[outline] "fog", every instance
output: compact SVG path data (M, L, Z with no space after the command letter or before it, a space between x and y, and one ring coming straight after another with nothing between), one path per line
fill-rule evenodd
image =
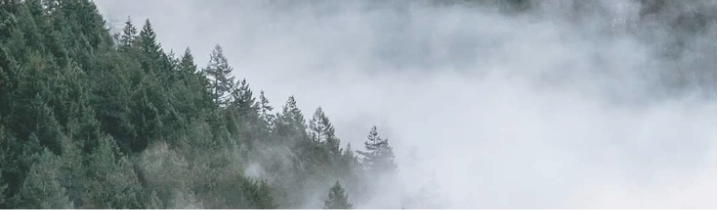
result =
M190 46L199 66L204 66L214 45L221 44L237 78L246 78L255 92L264 91L274 107L281 107L288 96L293 95L307 117L320 105L328 115L344 145L349 141L355 150L362 146L370 127L375 124L394 148L399 166L398 182L385 185L381 196L363 201L353 201L356 208L400 208L423 201L427 207L453 208L716 208L716 137L715 62L715 15L708 31L678 36L663 28L640 25L639 3L632 1L598 1L586 10L578 10L568 1L544 1L529 12L519 14L505 11L498 6L436 5L421 1L302 1L120 1L96 0L98 8L114 31L130 16L137 26L149 17L164 49L178 53ZM706 7L715 8L715 1L698 1L688 6L674 6L665 17ZM666 44L680 39L684 49L671 59L661 57ZM678 87L664 75L695 76L687 81L690 85ZM431 188L434 198L416 200L421 187ZM712 78L705 78L706 69Z

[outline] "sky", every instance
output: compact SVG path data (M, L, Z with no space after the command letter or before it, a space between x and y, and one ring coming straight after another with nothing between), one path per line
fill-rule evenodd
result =
M715 48L700 48L715 45L715 21L711 31L685 40L687 48L675 61L659 57L657 46L670 35L660 30L649 30L633 24L642 17L635 1L597 1L590 11L571 16L571 1L545 1L529 15L510 15L491 7L442 6L428 4L423 1L305 1L266 1L94 0L110 27L117 31L129 15L138 27L149 17L162 48L180 54L189 46L199 66L205 66L214 45L221 45L237 78L246 78L256 94L263 89L274 107L280 109L289 95L294 95L305 116L310 116L319 105L329 117L343 142L360 149L371 126L376 125L381 136L388 138L397 156L400 182L385 188L386 196L355 203L355 207L402 208L423 187L433 189L435 206L447 208L716 208L716 100L698 89L667 96L661 95L659 72L692 72L702 68L715 68ZM675 7L674 13L689 12L702 5ZM642 33L655 37L648 41L635 34Z

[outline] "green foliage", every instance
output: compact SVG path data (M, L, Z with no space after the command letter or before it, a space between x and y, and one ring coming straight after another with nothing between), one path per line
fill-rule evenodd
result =
M332 184L328 180L341 180L351 192L358 191L363 173L360 163L349 147L343 150L328 117L319 108L308 125L294 97L290 96L280 112L276 113L262 90L256 96L246 80L237 81L219 44L213 50L207 67L199 70L189 48L179 57L163 50L148 19L139 31L129 18L120 32L112 36L105 27L105 22L93 2L88 0L51 1L31 0L0 0L0 208L223 208L305 208L310 202L309 196Z
M38 162L31 167L27 175L18 194L17 203L21 208L72 208L71 202L65 194L65 191L60 184L58 180L58 172L59 158L47 150L43 150L39 158Z
M328 196L324 203L324 209L352 209L353 205L352 204L348 202L348 195L345 194L344 190L341 186L338 181L337 181L335 185L331 188L330 189Z
M322 143L326 148L332 155L338 155L341 153L340 148L340 141L334 132L334 128L328 118L324 113L321 107L317 108L309 126L311 133L312 140Z
M359 154L363 156L362 162L368 170L372 173L378 173L392 172L396 169L396 165L394 159L393 149L388 143L388 139L383 139L378 135L376 126L373 126L367 137L367 141L365 142L366 152L360 151L359 150Z
M210 61L207 66L207 67L203 69L203 73L209 81L209 89L212 95L213 100L216 104L221 105L226 104L228 101L227 97L232 88L234 84L234 77L229 74L234 70L230 67L221 47L222 46L216 45L212 52L210 56Z
M119 154L119 150L115 145L112 138L106 137L99 139L99 144L93 153L89 155L89 162L87 170L87 177L89 180L88 187L91 192L86 194L83 200L84 208L142 208L145 200L145 196L142 188L129 160Z
M6 206L7 201L6 194L7 193L6 191L8 187L9 186L5 183L1 173L0 174L0 206Z

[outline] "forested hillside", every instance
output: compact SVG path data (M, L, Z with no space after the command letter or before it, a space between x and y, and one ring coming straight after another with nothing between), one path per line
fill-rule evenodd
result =
M396 163L392 145L381 129L356 127L367 134L364 145L349 145L336 134L328 113L318 107L314 110L299 110L300 99L288 95L286 101L271 104L262 90L253 89L240 71L234 71L219 42L212 50L209 60L197 60L189 48L179 53L163 48L150 20L127 19L122 29L113 34L92 0L0 0L0 208L344 208L363 207L360 202L383 196L381 185L396 179L395 174L402 169ZM668 66L660 69L645 67L639 77L651 77L650 93L660 97L684 94L700 89L706 98L715 99L716 74L713 48L689 40L704 39L705 34L715 29L715 10L710 1L702 1L683 7L676 1L640 1L640 14L635 20L616 23L601 33L623 34L655 48L656 66ZM589 25L592 16L607 16L611 14L592 9L591 3L572 3L562 7L560 1L496 0L473 0L439 1L427 0L430 6L490 7L511 18L557 4L568 12L560 15L576 25ZM437 201L432 187L421 188L425 194L401 204L416 208ZM439 109L463 109L443 105L445 99L437 97L431 107L414 113L418 120L428 120L424 113ZM455 168L475 167L482 172L540 158L530 157L515 162L501 163L489 169L452 163ZM426 137L459 138L447 129L430 127L442 134ZM629 90L607 75L606 80L620 92ZM400 59L401 52L387 51L386 59ZM499 113L481 126L497 124L490 120L509 118ZM501 134L521 133L519 125L506 123L514 129ZM372 7L392 7L379 1L368 1ZM513 191L498 196L513 197L519 188L506 188ZM526 195L534 196L539 188L527 188ZM484 148L480 151L501 150L512 146ZM471 112L448 116L472 117ZM486 173L493 179L507 175ZM465 173L471 179L479 179L475 173ZM489 131L474 128L466 126L472 132ZM574 78L558 73L557 78ZM456 147L473 147L455 142ZM413 1L395 1L396 5ZM640 101L644 97L627 97ZM595 60L596 66L606 60ZM412 128L423 135L421 128ZM478 194L465 193L469 198ZM439 143L445 139L430 139ZM513 173L530 174L520 170ZM456 42L456 46L470 45Z
M218 44L206 66L197 64L190 50L177 54L163 50L149 20L139 25L128 19L120 34L110 34L103 19L92 2L85 0L1 0L0 6L0 132L1 208L269 208L334 207L351 207L346 197L361 196L368 180L395 169L391 145L372 128L366 144L366 151L356 155L349 144L343 146L327 115L319 108L307 119L297 107L297 101L291 95L282 107L275 111L262 91L252 90L247 81L237 78ZM312 200L317 195L327 200Z

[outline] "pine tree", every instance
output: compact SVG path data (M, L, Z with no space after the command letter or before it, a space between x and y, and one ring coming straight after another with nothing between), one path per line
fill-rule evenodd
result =
M345 194L344 190L338 181L337 181L333 187L331 188L327 198L324 203L324 209L352 209L353 205L352 204L348 202L348 196L349 195Z
M276 121L275 126L277 126L277 131L280 136L291 137L303 137L306 133L306 126L304 117L300 110L297 106L294 96L290 96L287 101L281 113L276 117Z
M232 99L231 103L232 107L238 109L239 113L242 117L247 117L251 114L255 114L259 111L259 107L256 104L256 100L253 95L252 91L249 87L248 83L244 79L236 83L231 93Z
M144 202L143 198L146 199L142 192L142 188L136 175L133 171L131 164L127 158L122 156L115 144L113 139L108 137L104 137L99 140L99 144L94 152L90 154L88 168L89 192L85 194L83 200L84 208L142 208Z
M328 118L323 111L321 107L317 108L309 125L311 138L315 141L324 144L328 150L331 154L340 155L340 140L336 137L334 128Z
M267 181L262 180L257 182L248 180L245 185L246 188L243 190L249 195L247 195L249 202L249 207L259 209L275 209L279 206L274 202L274 198L271 194L271 190L266 182Z
M147 19L139 34L138 41L139 46L143 53L150 56L151 59L159 59L159 57L154 57L159 55L161 52L161 46L157 43L156 39L156 35L150 23L149 19Z
M227 102L227 95L233 87L234 83L234 76L231 76L232 68L228 64L226 57L224 56L222 48L217 44L210 55L210 61L207 66L203 71L204 75L208 78L209 82L209 88L213 97L215 104L221 105L225 105Z
M6 191L8 187L8 186L2 176L2 173L1 173L3 170L4 169L0 168L0 207L3 207L7 205Z
M9 168L8 163L10 156L8 149L8 137L6 136L4 126L0 123L0 204L0 208L8 208L7 195L8 185L6 179L4 179L3 174ZM0 121L2 123L2 117L0 117Z
M126 19L125 25L122 31L119 41L120 46L127 48L128 47L132 46L135 39L136 33L137 35L137 30L135 26L132 23L131 19L128 17L127 21Z
M394 160L395 156L394 156L392 147L388 144L388 139L383 139L378 135L376 126L373 126L367 138L368 140L365 142L366 152L362 151L358 151L359 154L363 156L362 162L369 171L374 173L379 172L393 172L396 168Z
M60 163L57 156L53 155L49 150L45 149L39 157L39 161L31 167L18 195L18 203L24 208L72 208L72 206L62 187L58 181L58 166Z
M269 105L269 101L265 96L264 91L260 91L259 101L256 103L258 103L257 107L259 108L259 116L266 124L267 128L271 129L273 128L274 116L270 113L273 109L273 107Z
M179 62L180 67L180 71L191 74L196 73L197 69L197 65L194 62L194 58L191 52L190 48L186 48L186 49L180 60L180 64Z

